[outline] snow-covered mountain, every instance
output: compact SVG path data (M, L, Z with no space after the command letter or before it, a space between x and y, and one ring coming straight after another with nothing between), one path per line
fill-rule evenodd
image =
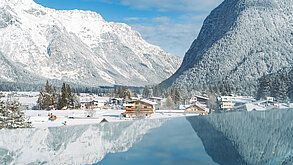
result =
M226 0L211 12L204 22L203 26L197 38L192 44L185 56L181 66L175 74L161 84L167 86L174 85L183 88L191 88L195 85L202 84L215 84L225 81L229 81L235 83L248 83L256 84L257 80L265 73L275 73L292 65L293 59L293 0Z
M109 153L122 152L126 151L136 143L142 140L144 135L154 128L160 127L167 119L156 119L154 120L139 120L128 122L107 123L94 125L86 125L62 127L43 128L35 129L0 130L1 141L0 142L0 164L70 164L74 165L85 164L92 164L100 161Z
M252 165L256 164L260 165L279 164L288 165L293 163L293 142L292 130L293 126L292 122L293 113L292 108L288 110L260 112L240 112L212 115L193 118L187 118L190 123L197 134L200 137L207 152L214 161L222 165L226 165L243 164Z
M1 0L0 5L0 64L1 62L0 78L4 81L33 83L41 80L52 79L86 85L108 85L119 84L137 86L157 83L167 78L176 71L182 61L181 58L165 52L160 48L150 44L143 40L140 34L132 29L128 25L121 23L106 22L99 14L90 11L70 10L56 10L43 7L37 4L32 0Z

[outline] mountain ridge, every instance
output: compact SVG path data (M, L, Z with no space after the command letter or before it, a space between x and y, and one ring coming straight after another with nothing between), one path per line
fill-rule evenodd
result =
M137 31L132 30L131 26L121 23L107 22L97 13L91 11L73 10L56 10L43 7L30 0L6 0L0 4L0 51L5 59L4 61L8 61L16 67L17 69L37 77L35 81L40 81L44 82L47 79L78 83L82 85L104 86L119 85L141 86L158 83L173 74L181 63L181 58L165 52L157 46L152 45L146 42ZM0 76L2 80L15 82L23 80L17 78L17 75L10 75L3 71Z
M185 89L192 89L197 85L203 85L216 84L226 82L237 84L256 85L259 78L265 73L270 74L279 72L282 70L290 68L293 61L292 53L293 37L292 33L293 21L291 17L293 14L292 12L293 0L288 1L270 0L266 1L262 0L226 0L210 13L210 14L205 20L201 30L198 36L194 41L185 56L181 66L170 78L162 82L161 85L166 87L171 86L176 86Z

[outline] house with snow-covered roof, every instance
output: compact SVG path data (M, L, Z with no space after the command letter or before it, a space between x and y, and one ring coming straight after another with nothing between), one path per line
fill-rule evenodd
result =
M122 98L112 98L110 102L111 104L118 105L122 105L124 101L124 99Z
M124 107L125 112L121 114L123 115L121 116L128 117L134 117L138 114L142 115L149 116L155 112L155 105L157 105L157 103L153 101L146 99L142 99L140 100L133 100L128 102L128 103L123 105Z
M218 100L220 104L220 109L225 111L238 109L242 109L245 105L247 103L249 103L254 101L256 100L252 97L246 96L222 96L218 98Z
M209 99L209 98L205 96L196 95L190 99L190 103L192 104L196 102L198 102L202 104L206 104L207 106Z
M79 108L84 109L93 109L102 108L106 106L107 105L107 101L106 100L101 98L87 97L81 97L80 100L81 107Z
M162 106L163 104L162 105L163 101L162 103L163 99L163 98L159 97L151 97L147 99L157 103L158 106Z
M185 112L190 113L197 113L203 115L204 115L208 114L209 110L205 104L202 104L198 102L196 102L190 105L190 106L186 108Z

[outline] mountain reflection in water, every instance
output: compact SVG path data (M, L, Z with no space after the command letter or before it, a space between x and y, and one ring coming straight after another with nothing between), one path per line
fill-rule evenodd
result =
M213 164L228 165L244 165L248 164L267 165L272 165L279 164L286 165L293 164L292 146L293 138L293 110L284 110L280 111L254 112L239 112L216 114L205 116L200 116L172 119L138 120L127 122L75 126L38 129L30 129L0 130L0 164L94 164L117 164L121 165L125 164L192 164L209 165Z
M276 111L258 112L242 112L226 113L206 116L194 117L188 117L187 119L191 124L193 128L202 141L206 151L216 163L223 165L248 164L281 164L283 165L288 164L293 164L292 146L293 140L293 110L274 110Z
M4 130L0 130L0 165L13 164L89 164L101 161L107 153L112 153L126 151L135 143L139 142L145 134L154 128L159 127L167 120L165 119L157 119L155 120L136 120L127 122L107 123L92 125L69 126L63 127L56 127L41 129L26 129Z

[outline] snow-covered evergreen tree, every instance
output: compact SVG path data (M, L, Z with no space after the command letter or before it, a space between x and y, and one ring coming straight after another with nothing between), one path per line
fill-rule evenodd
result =
M142 96L144 97L142 98L148 98L150 96L150 92L148 87L146 85L143 90Z
M40 92L38 100L39 109L44 110L48 110L53 108L57 108L58 99L58 95L56 91L56 88L51 86L47 80L46 84L45 89L40 88Z
M293 102L293 68L288 74L288 96L290 100L290 102Z
M120 98L123 98L123 91L122 86L118 86L117 96Z
M272 86L272 91L271 95L276 98L277 101L282 102L288 102L288 79L287 74L279 74L281 75L277 75L274 79Z
M266 75L264 74L261 79L259 85L259 87L257 93L257 97L258 101L260 99L265 99L270 96L271 96L271 92L272 80L270 76L268 75Z
M4 101L1 100L2 94L1 92L0 95L0 130L2 127L3 129L5 124L4 121L5 117L4 119L5 113L5 106Z
M21 109L20 111L20 106L18 102L17 101L13 101L9 100L5 103L2 101L0 101L0 129L5 128L11 129L14 128L27 128L31 127L31 123L26 120L24 112Z
M175 103L175 104L179 104L182 98L181 97L181 93L179 89L178 88L174 88L173 93L173 99Z
M52 90L52 96L51 97L52 101L51 101L53 106L55 106L53 107L57 109L59 100L59 95L61 94L57 93L56 87L54 87L52 88L53 92Z
M61 109L67 106L68 100L68 95L66 87L66 85L67 84L63 83L61 91L61 96L58 109Z
M68 107L72 108L73 104L72 96L71 89L70 85L68 84L66 85L67 97L67 107Z
M175 105L175 104L170 94L167 98L167 99L164 105L163 109L174 109Z
M75 89L73 87L72 95L71 100L72 98L73 107L76 108L80 103L80 101L78 97Z

